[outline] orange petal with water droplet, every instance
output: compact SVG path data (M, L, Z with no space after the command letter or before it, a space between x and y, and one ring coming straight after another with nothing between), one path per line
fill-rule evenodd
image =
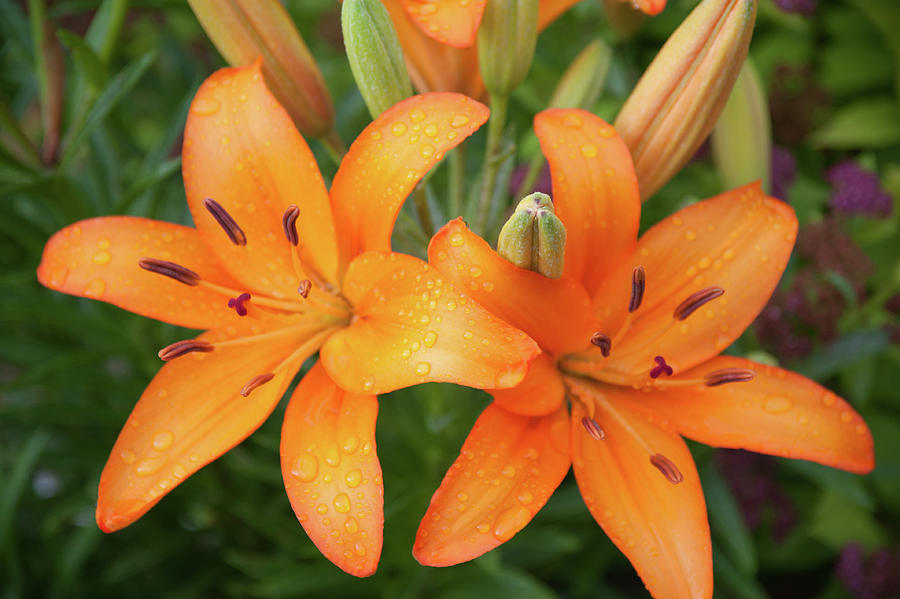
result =
M390 14L403 50L412 82L420 93L435 92L457 92L476 99L482 98L485 92L478 65L477 51L474 44L468 48L458 48L441 43L427 36L405 12L402 0L384 0L384 4Z
M376 454L375 431L378 404L375 395L359 395L345 392L334 384L318 362L304 377L294 392L288 405L282 430L281 459L283 479L292 507L304 529L322 554L347 573L357 576L369 576L376 571L382 548L383 526L383 491L381 467Z
M313 155L288 115L265 86L258 63L247 67L219 70L207 79L196 94L185 126L183 154L183 175L187 197L193 218L204 239L236 278L243 281L251 293L255 291L278 297L295 297L298 281L292 267L290 246L282 230L282 215L292 203L301 209L296 224L300 241L299 254L305 264L325 279L336 284L337 258L335 232L326 189ZM246 234L247 246L233 245L202 203L207 197L215 200L225 209Z
M542 112L535 117L535 130L549 163L553 184L552 197L557 214L566 227L567 236L564 274L582 282L589 294L593 295L604 281L617 271L616 267L630 256L636 244L640 214L640 199L630 153L611 125L586 111L556 109ZM619 283L624 291L623 297L609 297L607 302L624 304L627 309L630 275Z
M479 128L487 119L489 112L485 106L465 96L451 93L434 93L409 98L387 110L365 129L351 146L341 164L331 187L331 200L335 213L344 265L364 250L390 251L390 238L396 216L403 202L427 171L441 159L444 153L457 145Z
M479 417L463 446L460 455L448 471L433 497L417 533L413 554L420 564L431 566L449 566L473 559L507 541L526 525L546 502L565 476L569 468L569 432L565 408L543 417L527 417L512 414L496 405L490 405Z
M565 390L559 373L552 358L547 353L543 353L531 362L531 367L527 375L518 386L508 389L499 389L489 390L497 405L512 413L528 416L540 416L552 413L558 409L564 398Z
M818 384L793 372L735 357L719 356L673 378L702 380L707 373L726 368L744 368L756 371L753 380L716 386L676 387L634 395L633 406L668 422L684 436L712 446L738 448L792 458L809 460L858 473L868 473L874 468L874 451L871 433L860 415L845 401Z
M191 353L167 362L147 387L122 429L101 475L96 513L98 525L106 532L118 530L134 522L186 478L239 443L253 432L271 412L302 362L316 350L316 345L309 346L307 352L296 355L267 383L257 388L246 398L240 394L242 387L254 377L269 372L311 337L312 330L274 337L265 341L218 348L209 353ZM206 332L198 338L212 343L267 332L254 325L237 324L230 335L221 330Z
M330 377L344 389L359 393L382 393L424 382L450 382L478 388L506 388L518 384L527 373L529 363L539 352L537 345L524 333L500 320L457 289L435 269L419 259L408 255L378 252L366 252L355 259L348 268L343 287L344 296L353 304L355 317L351 325L332 336L321 350L320 357Z
M235 312L227 307L227 297L202 287L190 287L165 276L139 268L138 261L145 257L163 259L186 267L200 275L201 279L232 288L238 285L207 248L195 229L160 221L126 216L114 216L84 220L60 230L47 242L37 274L39 281L49 288L73 295L102 300L139 314L188 328L207 329L237 320Z
M631 376L646 377L656 355L662 355L678 374L718 354L740 336L762 309L774 290L788 261L797 234L797 220L792 208L777 199L766 197L758 184L750 184L682 209L651 228L639 241L634 261L644 267L646 274L646 289L641 307L635 314L634 324L617 348L613 348L607 368ZM675 308L695 292L711 287L721 287L725 294L703 305L685 320L674 325L660 339L652 340L664 328L671 325Z
M654 16L660 13L666 7L666 0L621 0L619 1L632 3L634 5L644 13L650 16Z
M573 401L571 414L573 466L579 489L591 513L613 542L629 559L653 597L677 597L710 598L713 588L711 543L704 498L696 468L687 446L677 434L662 429L626 407L618 399L631 391L593 384L581 379L569 378L570 389L581 401ZM678 468L684 479L673 485L650 461L650 456L660 453ZM581 419L590 415L606 433L605 440L595 440L584 428ZM593 407L593 414L588 412L585 404Z
M446 45L463 48L470 46L474 43L478 27L480 23L486 0L401 0L408 16L417 24L421 31L431 38Z
M535 272L517 267L497 254L485 241L470 231L461 219L455 219L438 231L432 239L428 247L429 262L451 282L472 297L489 311L533 337L544 350L554 355L588 347L591 335L596 329L588 297L581 285L569 278L551 279Z

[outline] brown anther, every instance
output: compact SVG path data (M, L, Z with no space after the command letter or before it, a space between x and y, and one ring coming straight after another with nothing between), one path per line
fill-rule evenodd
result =
M240 394L245 397L249 396L254 390L270 381L275 377L274 373L264 373L253 378L244 385L240 391Z
M686 319L695 311L710 301L724 295L724 290L719 287L709 287L696 292L691 295L678 305L673 314L674 318L680 321Z
M668 481L673 484L678 484L683 482L684 478L682 474L675 464L665 456L661 454L656 454L650 457L650 463L659 470Z
M158 259L145 257L138 260L138 265L145 270L166 276L186 285L192 286L196 286L200 280L200 276L195 272L185 267L175 263Z
M287 239L292 246L297 246L299 242L299 238L296 226L296 222L300 212L299 208L295 205L290 205L284 214L282 223L284 233Z
M611 350L611 341L610 337L599 332L595 332L590 339L591 344L599 348L603 357L609 357Z
M298 288L298 292L305 300L309 294L312 287L311 281L307 279L300 281Z
M633 313L639 309L644 295L646 278L644 269L642 266L638 266L633 270L632 277L632 289L629 307L629 312Z
M592 438L599 441L605 439L605 432L595 420L586 416L582 418L581 422L584 428Z
M227 235L232 243L239 246L245 246L247 243L246 235L230 214L217 202L210 198L206 198L203 203L205 207Z
M196 338L191 340L185 340L176 342L158 351L158 357L164 361L169 361L189 353L196 352L208 353L214 351L214 346L208 342Z
M726 368L707 373L704 378L706 386L712 387L730 383L741 382L749 382L755 378L755 371L751 369L741 368Z

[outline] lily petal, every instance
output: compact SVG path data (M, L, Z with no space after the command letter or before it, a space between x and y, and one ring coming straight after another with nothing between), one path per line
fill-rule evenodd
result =
M436 41L451 46L463 48L470 46L474 43L478 27L480 23L486 0L401 0L407 14L419 27L421 31Z
M527 416L541 416L549 414L557 410L564 400L565 390L561 378L552 358L547 353L542 353L531 362L531 367L527 375L518 386L508 389L499 389L489 390L497 405L512 413Z
M290 334L277 335L263 341L217 348L210 353L191 353L167 362L150 383L130 415L115 444L101 476L96 514L98 524L106 533L118 530L134 522L186 478L242 441L254 431L271 412L302 362L313 353L321 342L322 334L315 329L298 329ZM222 330L208 332L197 338L214 344L244 336L266 333L255 326L239 325L227 333ZM239 394L243 387L256 376L274 371L275 376L245 397Z
M443 157L444 153L457 145L479 128L487 119L489 112L485 106L458 93L433 93L409 98L386 111L365 129L351 146L336 174L331 189L331 200L335 213L341 247L342 264L347 264L358 254L367 250L390 251L390 237L397 214L405 199L426 172Z
M345 572L358 576L369 576L376 571L382 547L383 527L383 492L381 467L376 454L375 433L378 404L375 395L358 395L344 392L333 383L318 362L304 377L294 392L288 405L282 430L281 461L285 487L296 515L310 538L323 554Z
M734 341L756 317L772 294L788 261L797 234L797 220L792 208L779 200L765 196L757 182L733 190L683 209L654 226L639 241L636 259L646 271L646 293L633 325L618 349L613 348L608 368L630 376L647 376L656 355L662 355L678 374L718 354ZM675 308L694 293L709 287L720 287L725 294L701 307L683 322L672 324ZM654 340L666 327L672 327L659 338Z
M546 502L565 476L569 468L569 434L565 408L547 416L531 418L512 414L492 404L481 415L464 443L460 455L450 468L433 498L418 530L413 555L421 564L429 566L449 566L473 559L509 540L528 523Z
M187 197L193 218L204 239L236 278L250 289L276 297L295 297L298 282L291 265L291 248L282 230L282 216L292 203L301 209L296 224L300 240L299 255L306 266L331 283L336 283L337 256L334 226L325 186L311 151L286 112L265 86L258 63L247 67L219 70L206 80L196 94L186 123L183 156L183 175ZM246 234L246 246L234 245L203 204L210 197L224 208Z
M584 290L576 281L567 278L551 279L538 273L517 267L497 254L485 241L470 231L459 217L441 228L431 240L428 250L430 263L452 283L464 291L489 311L533 337L544 350L556 354L586 348L596 325L591 313L590 302Z
M572 6L580 0L539 0L538 26L538 30L541 31Z
M422 32L415 22L410 19L404 9L402 0L384 0L383 3L389 12L403 49L411 79L417 90L421 93L445 91L462 93L470 97L478 99L484 95L484 85L479 72L477 50L474 44L467 48L458 48L435 41Z
M673 380L703 380L706 374L724 369L748 369L756 372L753 380L708 387L702 384L695 387L672 387L634 397L633 407L668 422L683 435L708 445L719 447L739 448L797 459L804 459L858 473L868 473L874 468L874 453L872 436L863 419L848 403L817 383L793 372L735 357L720 356L678 376Z
M138 314L180 326L198 329L209 329L235 320L237 316L227 305L227 297L203 287L190 287L164 276L143 269L137 264L141 258L156 258L176 263L198 273L202 279L233 289L237 284L207 248L196 229L154 220L124 216L112 216L80 221L57 232L47 243L37 273L38 280L45 286L64 293L101 300Z
M345 390L357 393L383 393L423 382L450 382L477 388L505 388L518 384L528 371L529 362L540 352L538 346L523 333L500 320L460 292L435 269L417 258L403 254L367 252L357 257L350 265L344 281L344 295L354 306L355 320L351 325L332 336L321 350L320 357L329 376Z
M653 597L710 598L713 590L711 543L704 498L696 468L687 446L678 435L660 428L622 405L619 397L636 392L568 379L572 392L583 401L572 402L572 438L573 468L580 491L590 512L613 542L629 559ZM674 485L650 462L650 456L660 454L677 467L684 479ZM605 432L605 439L597 440L585 431L581 421L591 416ZM593 414L588 412L585 404L593 405Z
M616 267L635 250L640 214L640 197L630 153L611 125L584 110L554 109L539 113L534 119L535 130L550 167L553 184L553 200L557 214L567 228L567 238L564 274L582 282L589 294L593 296L602 282L616 271ZM626 290L621 297L607 298L609 302L618 302L627 307L629 294ZM630 270L625 282L630 280Z
M666 0L619 0L622 1L627 1L631 3L641 10L641 11L650 16L654 16L660 13L666 7Z

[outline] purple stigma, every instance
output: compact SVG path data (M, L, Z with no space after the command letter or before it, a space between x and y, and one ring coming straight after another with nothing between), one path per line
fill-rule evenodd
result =
M655 379L664 374L670 377L674 372L672 367L667 364L663 356L656 356L654 359L657 365L651 369L650 374L651 378Z
M229 308L233 308L239 316L246 316L248 312L247 308L244 306L244 302L251 300L251 295L248 293L242 293L236 298L230 298L227 304Z

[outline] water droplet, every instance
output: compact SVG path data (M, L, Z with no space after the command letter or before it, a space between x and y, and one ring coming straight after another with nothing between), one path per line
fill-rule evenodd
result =
M835 405L836 403L836 396L832 394L827 394L823 396L823 401L824 405L830 407Z
M220 103L216 100L211 98L197 97L191 106L191 113L201 116L209 116L214 114L220 110Z
M351 534L355 534L359 528L357 520L353 516L348 516L344 524L344 527L347 532Z
M464 339L469 340L473 338L473 334L472 332L467 330L462 335Z
M427 144L421 147L421 154L423 158L430 158L434 153L434 147Z
M391 130L393 134L398 137L403 135L407 132L407 127L403 122L398 122L393 125Z
M596 145L592 144L585 144L581 146L581 152L584 156L589 158L596 157L598 153L598 149Z
M345 493L339 493L334 499L334 506L337 511L341 513L345 513L349 512L350 508L350 501L348 495Z
M460 502L464 502L468 500L468 495L463 492L459 492L456 497Z
M421 15L426 16L431 15L437 12L438 6L434 3L427 3L420 6L419 12Z
M534 460L538 458L539 454L537 450L533 448L530 448L525 451L524 456L525 458L530 460Z
M511 465L507 465L502 469L501 474L509 478L515 477L516 472L516 468Z
M424 111L418 108L414 108L409 114L411 120L415 123L420 122L425 119L425 115Z
M424 128L424 134L429 137L436 137L438 132L437 128L434 124L430 124Z
M697 235L695 231L691 229L687 231L686 231L684 235L684 238L688 241L692 241L696 239Z
M135 462L136 457L133 451L127 450L123 450L120 454L121 460L126 464L131 464Z
M843 411L840 416L840 420L845 423L849 423L852 419L852 414L848 411Z
M364 455L368 455L371 453L372 449L372 443L368 441L363 444L361 450L363 454ZM377 480L376 483L377 485Z
M475 278L480 277L483 273L482 269L478 266L474 265L470 267L469 271L471 276Z
M104 265L108 264L111 260L111 254L106 251L99 251L93 255L93 262L99 265Z
M358 487L361 482L362 477L362 473L359 469L355 469L346 473L345 477L345 481L349 488L354 488Z
M610 138L616 135L615 129L611 126L603 126L598 131L598 135L603 138Z
M298 479L304 482L309 482L316 478L318 471L318 461L316 457L310 454L301 454L295 461L291 470L291 474Z
M487 522L484 522L480 523L475 527L478 532L484 534L484 533L488 533L490 530L490 526Z
M151 443L153 448L157 451L164 451L170 448L174 441L174 434L169 431L158 431L154 436Z
M494 523L493 532L494 537L502 542L507 541L526 525L531 518L531 514L528 510L521 506L517 506L509 509L500 514Z
M534 498L532 493L528 491L523 491L517 496L517 500L524 505L528 505L532 503Z
M429 331L425 333L423 340L424 345L429 348L434 346L437 340L437 335L434 331Z
M48 282L50 288L60 288L65 282L69 273L69 267L63 266L53 270L50 274Z
M98 299L102 297L106 287L106 282L100 278L91 280L88 284L82 291L82 293L85 297L96 298Z
M771 396L764 399L763 407L766 412L773 414L781 414L787 412L793 408L793 403L788 399L776 396Z
M319 504L316 509L317 513L321 515L325 515L328 511L328 507L327 505L323 503L324 504Z
M373 377L370 376L363 379L363 387L364 391L369 392L373 390L375 382Z
M332 467L336 467L340 465L341 461L341 456L336 445L337 444L329 444L325 449L323 458L326 464Z
M464 243L464 236L460 233L453 233L450 238L450 245L456 247L461 247Z
M342 447L343 451L348 455L354 453L357 449L359 442L357 437L351 435L344 440Z
M354 546L354 552L357 556L361 557L365 555L366 553L366 549L364 545L360 542L357 542Z
M466 125L470 122L468 117L462 115L458 115L452 118L450 123L451 127L457 128L462 127Z
M564 120L564 125L574 128L580 128L583 124L582 120L579 116L569 113Z
M428 362L421 362L416 365L415 371L417 375L422 376L426 376L430 372L431 368L431 364Z
M159 470L165 460L161 459L145 459L140 461L136 464L135 471L138 476L148 476Z

